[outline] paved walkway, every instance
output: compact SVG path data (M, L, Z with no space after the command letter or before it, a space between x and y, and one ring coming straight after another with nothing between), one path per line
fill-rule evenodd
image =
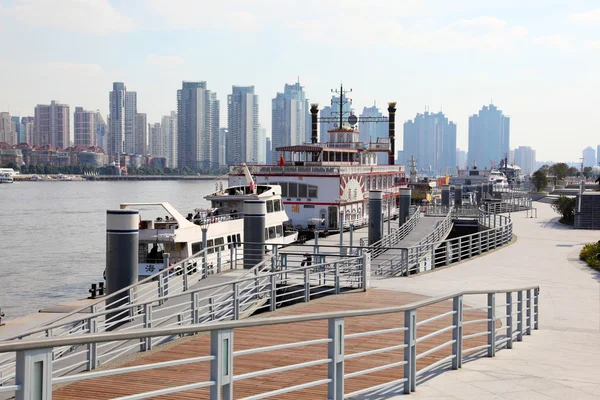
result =
M400 291L409 291L426 295L438 295L463 289L483 289L516 287L539 284L541 288L539 308L540 312L540 329L522 342L514 344L513 350L499 350L494 359L481 359L465 363L460 371L447 371L417 386L417 390L410 398L443 400L456 399L562 399L583 400L600 398L600 274L588 268L577 258L583 244L600 240L600 231L573 230L558 224L556 215L547 204L533 203L538 209L539 219L526 219L524 212L512 214L517 242L480 257L435 271L406 278L373 279L371 283L374 287ZM485 298L468 300L478 306L485 306ZM400 396L395 393L370 398L392 399Z

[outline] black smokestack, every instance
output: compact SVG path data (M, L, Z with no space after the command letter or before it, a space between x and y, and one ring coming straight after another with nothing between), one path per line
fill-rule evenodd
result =
M318 143L318 104L314 103L315 104L311 104L311 108L310 110L312 118L311 137L311 143L314 144Z
M389 123L389 132L390 148L388 156L388 165L394 165L395 157L395 122L396 104L397 103L393 102L388 103Z

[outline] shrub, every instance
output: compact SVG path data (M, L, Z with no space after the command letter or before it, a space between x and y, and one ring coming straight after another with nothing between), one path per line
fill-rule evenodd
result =
M587 265L596 270L600 270L600 241L596 243L586 244L581 251L579 256L582 261L586 262Z
M576 198L570 198L563 195L553 201L551 205L554 210L562 216L561 221L566 224L573 225L574 221L576 202Z

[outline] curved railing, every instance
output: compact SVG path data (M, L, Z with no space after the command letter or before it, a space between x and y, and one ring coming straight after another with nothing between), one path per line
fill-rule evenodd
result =
M0 393L15 394L18 398L38 387L47 387L39 399L50 400L53 385L195 363L209 363L202 373L194 373L185 385L169 386L170 380L160 382L157 389L139 393L130 393L142 385L128 385L125 398L146 398L205 387L210 389L210 399L233 398L237 382L260 376L274 376L277 383L289 370L296 374L308 373L306 368L318 365L328 365L327 372L311 370L309 380L302 384L257 386L261 392L250 397L255 399L275 396L317 386L327 386L327 399L342 399L391 388L401 388L406 395L415 391L418 383L430 370L461 369L464 357L494 357L497 351L503 348L510 349L526 335L539 328L539 285L501 290L463 291L402 306L373 309L341 311L267 318L255 318L238 321L139 330L30 341L22 341L0 344L0 353L18 353L16 383L0 388ZM57 376L52 356L56 348L84 347L95 349L112 342L150 343L163 337L174 337L200 333L210 333L210 351L190 358L107 369L67 376ZM272 332L274 327L284 324L298 324L306 322L325 325L327 334L315 334L313 340L293 341L286 340L285 344L264 346L263 332ZM280 357L282 350L296 351L307 346L322 346L323 351L307 352L307 361L265 368L265 361L259 363L237 357L262 353L267 355L263 360ZM261 332L241 349L234 347L237 329L260 328ZM368 330L346 333L345 328L346 320L351 331L352 318L373 317ZM352 378L387 370L397 368L392 375L387 375L381 384L365 378L358 382ZM353 359L379 354L366 369ZM356 348L357 340L364 344L366 336L375 337L374 346ZM235 367L240 363L254 367L251 372L240 373ZM394 334L394 346L382 347L387 334ZM398 325L391 328L383 322L394 318L400 319ZM436 310L433 317L421 312L431 305ZM467 306L465 300L468 296L471 305ZM301 324L296 329L306 329ZM352 384L352 391L346 389Z
M362 238L360 240L360 246L364 248L367 251L371 253L371 258L374 259L389 248L393 247L409 235L418 223L421 214L419 208L413 205L410 209L410 217L403 225L398 228L393 229L391 234L385 235L378 241L369 246L367 243L368 239Z

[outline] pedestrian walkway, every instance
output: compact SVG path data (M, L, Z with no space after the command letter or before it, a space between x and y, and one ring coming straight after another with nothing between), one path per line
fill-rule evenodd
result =
M538 219L526 218L524 212L512 213L516 243L480 257L408 278L373 278L372 286L382 289L413 292L428 296L437 295L467 289L487 289L535 284L540 284L540 329L531 340L515 344L513 350L497 352L495 359L480 359L462 364L463 368L457 371L448 371L419 385L410 398L443 400L458 399L564 399L583 400L600 398L600 292L600 273L590 269L577 259L583 244L598 241L600 234L596 231L574 230L557 223L558 217L547 204L537 203ZM401 396L389 391L374 398L391 399ZM475 306L485 306L484 298L473 300Z

